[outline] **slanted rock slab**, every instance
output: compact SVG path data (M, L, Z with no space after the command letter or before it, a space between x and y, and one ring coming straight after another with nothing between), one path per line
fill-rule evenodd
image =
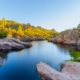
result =
M70 74L74 74L75 77L75 73L76 74L80 75L80 63L78 62L64 62L63 64L62 62L62 67L61 72L63 73Z
M63 65L61 72L59 72L53 68L48 65L45 63L40 62L39 64L37 64L37 71L38 71L40 77L43 80L80 80L80 74L79 73L80 73L80 70L79 67L80 67L80 63L69 62L68 64L67 62L63 63L62 65ZM70 69L68 69L69 67L66 66L72 66L72 67L70 67ZM78 68L78 69L75 69L75 68ZM73 70L72 73L71 70ZM79 71L78 71L79 68ZM70 64L72 64L70 65ZM73 66L75 66L73 67ZM69 71L70 70L70 71Z
M12 38L6 37L8 38L0 38L0 51L5 50L20 50L25 48L26 46L28 48L32 46L32 44L28 44L19 40L19 39Z

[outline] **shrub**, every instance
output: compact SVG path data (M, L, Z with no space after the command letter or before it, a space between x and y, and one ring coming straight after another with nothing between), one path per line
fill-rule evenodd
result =
M8 37L7 36L7 32L4 32L0 31L0 38Z

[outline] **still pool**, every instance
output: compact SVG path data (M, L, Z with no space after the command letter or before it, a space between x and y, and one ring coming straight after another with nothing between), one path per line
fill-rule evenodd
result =
M34 46L33 47L19 51L14 51L8 52L8 53L4 55L0 55L0 66L1 64L0 69L0 80L40 80L39 76L36 69L36 65L40 62L44 62L48 64L57 70L60 70L60 67L61 63L67 60L70 60L71 58L70 54L69 53L68 49L66 49L62 47L56 45L52 43L45 41L35 41L30 43Z

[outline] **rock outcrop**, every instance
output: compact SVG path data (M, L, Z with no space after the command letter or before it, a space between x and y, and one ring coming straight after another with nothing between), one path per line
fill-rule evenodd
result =
M74 62L64 62L62 65L61 72L59 72L51 67L45 63L39 62L41 63L37 64L37 70L41 79L44 80L80 80L80 63Z
M80 31L76 29L72 29L74 30L68 30L64 31L59 34L53 39L52 38L51 42L65 44L65 45L74 46L78 46L76 45L80 46L80 35L79 37Z
M31 47L32 45L33 44L28 44L24 42L21 42L20 40L12 38L6 37L8 38L4 38L0 39L0 51L5 50L20 50L25 48L26 47Z

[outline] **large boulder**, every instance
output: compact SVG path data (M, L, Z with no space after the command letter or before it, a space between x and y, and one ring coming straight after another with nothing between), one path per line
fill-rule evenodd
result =
M14 43L5 42L1 42L0 45L0 51L5 50L19 50L24 49L24 46L20 44Z
M23 46L27 48L32 47L32 44L30 44L23 42L18 39L12 38L13 42L23 45L25 45Z
M0 42L0 51L4 51L4 50L8 51L11 50L10 44L7 42Z
M63 31L59 34L57 35L55 39L54 38L52 42L54 42L55 44L55 40L57 44L58 43L66 44L72 46L80 45L79 34L79 30L75 29L71 30L67 30ZM78 43L77 44L77 42L78 42Z
M12 50L20 50L25 48L24 45L14 43L13 42L10 46Z
M12 38L6 37L8 38L4 38L0 39L0 51L3 50L20 50L26 48L24 47L28 48L32 46L32 44L30 44L23 42L18 39Z
M64 62L62 65L61 72L59 72L45 63L39 62L41 63L37 64L37 70L41 79L44 80L80 80L80 63L72 62Z

